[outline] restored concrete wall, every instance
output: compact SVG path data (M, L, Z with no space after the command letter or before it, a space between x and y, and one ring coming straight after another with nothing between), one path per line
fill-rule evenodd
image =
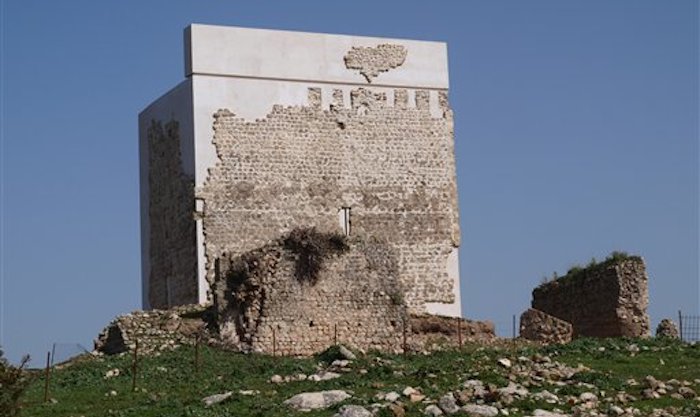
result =
M648 302L648 279L643 260L639 257L630 257L622 260L608 261L542 285L533 290L532 307L572 324L575 337L610 337L625 336L634 337L650 335L650 324L647 312Z
M188 79L143 110L139 116L141 235L142 269L142 304L144 308L165 308L169 306L203 301L198 298L196 269L197 262L194 227L192 212L194 205L194 180L195 165L192 104L192 83Z
M458 248L459 240L452 119L447 98L448 76L445 43L193 25L185 33L187 81L140 114L142 173L142 239L144 294L150 293L152 277L168 276L168 265L152 271L151 262L161 249L152 249L154 228L150 225L149 151L146 131L152 120L164 126L172 120L180 122L180 154L183 172L194 185L195 196L187 196L190 214L194 218L195 250L195 301L204 302L210 299L209 285L213 280L214 262L222 253L241 254L258 248L295 227L315 226L323 230L339 230L339 209L350 207L352 234L365 232L388 238L399 255L399 281L406 287L408 306L415 313L429 312L455 316L461 315ZM176 231L184 245L191 242L191 223L185 224L184 208ZM183 297L170 297L170 304L192 303L190 283ZM189 252L175 262L187 263L185 277L191 269ZM162 298L163 286L156 283L158 294ZM149 296L144 296L144 307L149 307Z

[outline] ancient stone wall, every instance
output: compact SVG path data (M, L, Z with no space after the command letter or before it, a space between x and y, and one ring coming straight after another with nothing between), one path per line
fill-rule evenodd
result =
M573 328L571 324L536 309L528 309L520 316L520 337L531 340L547 344L556 343L567 343L571 341L573 337Z
M195 343L198 338L205 342L209 341L205 318L208 308L200 305L185 305L166 310L137 311L117 317L100 333L94 343L95 351L107 354L116 354L134 350L138 340L139 352L146 354L176 348L184 344L191 345Z
M403 303L401 285L398 280L397 255L384 241L366 240L356 236L349 240L347 250L341 254L329 255L323 262L323 266L316 278L308 279L298 273L299 254L290 251L283 238L240 256L222 256L217 263L217 279L214 286L214 304L223 341L244 351L277 352L281 354L302 355L315 353L323 350L337 341L354 348L396 351L401 348L402 323L406 310Z
M365 292L366 300L346 299L341 302L357 307L342 329L346 333L357 332L360 325L386 334L385 344L392 344L395 340L389 322L396 318L380 293L392 288L402 288L404 302L410 313L424 313L426 303L454 303L454 278L448 275L448 257L459 244L459 233L453 143L453 124L445 93L425 90L415 91L415 105L408 103L409 91L404 89L385 91L362 88L352 89L350 102L344 102L342 90L332 91L333 103L328 110L322 109L322 89L310 88L308 106L274 106L266 118L250 122L243 120L230 111L222 109L214 115L214 141L219 161L210 171L206 182L195 194L204 201L203 224L209 283L215 285L215 260L226 254L232 258L264 247L297 227L313 227L324 232L344 232L361 239L363 245L380 245L391 259L381 260L397 265L390 275L369 271L367 254L358 241L349 254L329 267L343 278L332 285L363 286L375 292ZM293 321L304 322L307 331L317 335L319 342L309 341L309 350L328 342L328 318L318 316L322 305L332 311L342 300L327 299L325 286L303 292L295 284L287 283L276 291L281 300L296 300L295 304L284 301L274 301L274 314L281 322L272 322L258 333L264 344L270 340L269 326ZM280 330L280 345L292 351L298 339L284 339L285 331ZM281 269L290 267L291 259L281 251L275 261ZM434 101L440 112L431 111L431 94L437 95ZM369 312L384 312L381 324ZM307 313L310 319L300 320Z
M643 260L639 257L626 257L626 258L607 261L585 269L571 272L566 276L540 286L533 290L532 307L572 324L575 337L608 337L627 336L631 337L646 336L650 335L650 324L647 312L648 302L648 279Z
M179 124L175 121L170 121L164 125L160 122L152 121L147 133L148 143L149 169L148 173L149 189L150 258L149 301L151 307L163 309L175 305L197 303L197 264L195 222L193 217L194 199L194 181L183 172L180 150Z

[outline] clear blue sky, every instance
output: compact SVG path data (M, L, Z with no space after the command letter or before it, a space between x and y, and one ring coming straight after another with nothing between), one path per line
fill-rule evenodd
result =
M1 344L14 362L25 352L33 355L36 367L54 342L77 342L87 345L114 316L140 307L140 290L137 114L146 105L183 79L182 29L190 23L198 23L448 41L451 85L450 98L456 117L456 147L462 228L461 269L463 312L467 317L493 320L502 334L510 334L510 318L529 306L531 289L546 275L565 272L572 264L603 257L616 248L644 256L650 277L651 314L654 326L662 317L675 317L678 310L699 314L698 233L698 2L694 0L566 1L349 1L238 2L230 1L60 1L2 0L2 245Z

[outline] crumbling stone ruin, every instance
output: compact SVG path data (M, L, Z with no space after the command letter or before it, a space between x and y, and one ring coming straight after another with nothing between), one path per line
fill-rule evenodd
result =
M97 352L108 354L114 354L134 350L138 340L139 346L139 352L145 354L172 349L184 344L193 345L199 337L202 341L207 341L209 333L207 327L207 307L195 304L175 307L169 310L161 310L139 311L117 317L100 333L94 343L94 347Z
M648 280L643 259L637 256L630 256L620 253L615 253L603 262L592 264L585 268L572 268L567 275L541 285L533 290L532 308L546 314L571 324L573 329L573 337L645 337L650 335L650 321L647 313L648 301ZM543 316L527 311L521 321L521 331L524 337L536 339L545 337L551 327L542 324L546 320L530 318ZM548 329L541 335L538 327Z
M520 318L520 336L526 339L540 342L546 344L569 343L573 337L573 328L570 323L536 309L531 308L525 311Z
M656 337L662 337L676 339L680 337L678 328L672 320L668 319L663 319L657 327L656 332Z
M186 29L186 80L140 113L143 308L167 309L177 305L212 302L220 337L243 351L270 351L272 338L280 353L303 354L321 350L338 337L351 346L396 350L403 333L403 325L410 317L432 314L457 317L461 314L458 265L459 228L454 157L453 119L447 96L447 55L443 43L193 25ZM311 262L318 254L303 254L288 244L295 231L344 241L343 249L323 256L323 265ZM317 266L312 279L298 279L304 263Z

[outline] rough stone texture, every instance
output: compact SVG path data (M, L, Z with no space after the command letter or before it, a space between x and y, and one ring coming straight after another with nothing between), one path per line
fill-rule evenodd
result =
M294 355L312 354L323 350L335 342L337 330L337 341L353 348L372 348L391 351L400 350L401 322L406 310L400 299L401 293L396 258L386 244L376 240L366 241L358 236L349 240L349 250L341 255L333 255L325 261L317 279L307 280L297 276L296 270L298 258L281 239L238 257L221 256L217 262L217 278L214 285L214 306L217 313L222 340L243 351L256 351ZM276 343L273 348L273 328Z
M477 321L461 318L445 317L433 315L411 315L408 324L407 348L416 352L439 350L445 348L458 346L460 334L458 327L461 327L462 343L471 342L487 343L496 339L494 324L489 321Z
M138 339L139 351L145 354L174 348L183 344L194 344L198 337L207 336L205 318L208 308L200 305L188 305L165 310L138 311L117 317L103 330L94 342L95 351L107 354L115 354L133 350Z
M672 320L668 319L663 319L657 327L656 332L656 337L664 337L678 339L679 337L679 331L676 325Z
M520 336L527 339L547 344L558 343L567 343L571 341L573 337L573 328L571 324L536 309L529 309L520 316Z
M620 336L635 337L650 335L650 324L647 312L648 300L648 279L642 257L628 257L620 260L608 261L542 285L533 290L532 307L572 324L575 337L616 337Z
M369 83L382 72L386 72L403 64L407 55L407 51L405 47L401 45L381 44L376 47L353 47L344 57L346 68L359 70Z
M460 244L454 160L452 114L448 107L442 108L442 117L431 117L428 91L416 91L416 107L395 106L386 93L361 88L351 91L351 103L338 103L342 96L334 94L336 104L329 110L321 110L319 88L309 90L309 106L274 106L266 118L251 123L239 118L226 109L214 114L214 139L219 161L209 172L208 180L195 194L204 201L203 222L208 281L214 287L215 261L226 253L229 259L264 247L297 227L314 227L323 232L340 232L339 210L350 207L351 237L359 237L356 248L334 267L344 274L358 273L347 281L366 282L371 288L397 288L403 291L402 297L410 313L424 313L426 302L454 303L453 279L447 273L448 256ZM320 298L308 298L304 310L309 314ZM396 90L394 96L403 97L406 90ZM382 275L378 270L391 271ZM286 258L280 254L278 262Z
M149 191L150 255L149 301L151 308L162 309L177 305L197 303L197 264L195 222L193 218L194 198L194 180L183 173L180 149L179 126L176 121L167 122L164 127L160 122L153 121L148 131L149 163Z
M324 409L352 397L351 395L342 390L330 390L328 391L310 392L298 394L284 401L284 404L301 411L308 411L316 409Z

